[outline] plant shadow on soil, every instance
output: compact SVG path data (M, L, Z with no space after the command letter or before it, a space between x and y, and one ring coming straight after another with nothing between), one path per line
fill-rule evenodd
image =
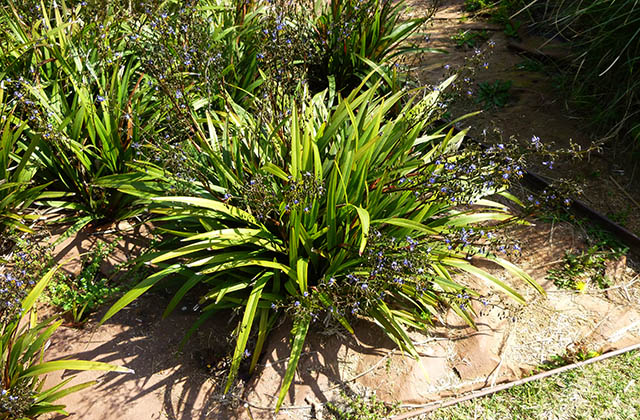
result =
M83 393L73 394L62 400L72 412L71 418L132 419L173 419L177 420L215 418L211 416L212 405L219 400L220 388L224 375L223 363L228 347L228 339L232 329L229 324L230 314L223 314L207 323L195 333L182 352L178 352L179 343L199 315L191 310L194 305L186 304L164 319L160 316L169 299L157 294L147 294L117 314L103 325L96 325L102 314L95 314L90 321L91 326L81 330L62 328L54 338L46 357L51 359L68 358L98 361L127 366L136 372L132 374L82 372L74 382L92 380L98 380L98 384ZM62 379L73 374L64 372ZM228 418L223 412L220 418ZM58 416L56 420L68 417Z
M331 396L327 394L327 389L338 383L343 388L350 389L346 382L350 376L345 366L353 355L381 357L396 347L390 339L379 332L379 328L369 321L360 319L352 324L355 334L351 335L340 326L331 327L327 330L311 327L299 363L296 376L284 402L295 405L303 403L305 399L323 403L329 401ZM289 339L292 324L290 320L286 320L271 332L255 374L247 382L244 398L249 398L248 392L256 395L264 407L273 407L277 401L281 380L285 373L290 352Z
M151 240L153 226L147 223L132 225L126 222L108 224L102 231L97 231L95 227L87 226L64 240L60 240L69 227L65 225L54 227L50 233L49 243L61 242L54 247L53 254L53 262L61 265L61 269L68 274L78 275L82 267L82 256L89 255L100 241L107 243L116 242L115 248L102 262L100 269L103 274L108 277L119 277L117 266L126 263L149 247Z
M262 405L266 408L274 408L290 353L289 345L291 322L286 319L270 333L255 373L250 376L244 361L231 397L223 397L229 357L233 349L231 337L236 318L231 311L223 311L206 322L198 329L179 353L179 344L200 313L192 310L197 302L185 302L163 320L162 311L171 298L168 294L156 292L143 295L102 325L97 325L107 307L92 315L84 329L61 327L54 337L46 355L49 360L65 358L97 361L126 366L134 370L134 374L80 372L70 385L92 380L99 382L86 391L70 395L61 400L71 413L70 417L59 415L49 419L170 419L174 420L235 418L242 409L242 400L258 393L264 396ZM325 390L337 383L341 389L350 389L346 381L354 375L345 366L345 360L356 355L380 358L395 348L395 344L380 332L378 327L366 320L356 320L354 337L337 327L327 335L312 327L300 360L298 372L288 394L289 403L304 401L307 396L318 402L327 402L331 397ZM52 385L77 373L71 372L49 374L46 385Z

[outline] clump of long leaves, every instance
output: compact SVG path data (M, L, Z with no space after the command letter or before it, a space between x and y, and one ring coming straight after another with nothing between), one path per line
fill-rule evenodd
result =
M11 62L6 81L18 103L18 113L28 124L24 132L32 139L39 139L38 147L32 151L32 157L39 167L36 177L44 183L51 183L50 190L58 192L57 200L47 202L52 206L80 212L81 218L78 223L84 224L96 219L123 219L137 212L133 197L99 186L101 177L129 172L128 166L136 157L139 147L154 129L154 111L157 101L152 89L147 84L138 59L129 49L130 38L120 36L120 32L105 32L103 27L111 25L106 20L100 24L91 21L86 22L76 17L78 10L54 4L48 7L42 2L35 21L27 19L11 1L11 9L5 8L2 24L6 37L12 48L4 57L4 62Z
M425 16L407 19L403 15L407 7L405 1L367 0L332 0L328 1L315 1L314 8L322 10L315 19L314 25L321 51L321 61L312 71L311 76L325 81L325 87L329 81L329 77L334 79L337 90L349 90L354 88L375 68L382 77L389 88L395 88L399 85L394 65L401 56L411 53L423 52L432 50L408 45L407 41L428 19L436 9L436 0L426 7Z
M239 104L263 82L257 67L258 46L262 25L260 19L262 8L249 6L248 2L221 0L164 2L153 9L148 9L146 19L135 35L134 47L137 54L143 58L144 68L152 76L159 89L170 98L170 103L185 107L191 105L190 97L203 98L209 108L222 109L227 93Z
M78 360L64 360L42 361L50 338L63 321L54 318L38 321L35 306L37 300L54 275L56 268L50 270L36 283L20 273L12 272L8 267L0 266L0 282L2 301L0 308L0 419L32 419L46 413L54 412L66 415L65 406L54 403L65 396L93 385L97 382L91 381L64 388L75 377L70 377L47 389L44 389L44 375L53 371L66 370L93 370L123 372L133 372L129 369L101 362Z
M564 0L557 2L534 2L532 10L537 22L553 29L556 35L569 40L574 52L572 65L570 69L571 74L567 77L573 100L593 113L592 122L613 134L618 134L635 139L636 146L640 145L640 126L637 122L640 108L640 80L637 76L640 65L640 6L637 2L602 0L591 1L575 0Z
M14 115L15 107L7 102L7 97L4 87L0 85L0 234L8 227L27 232L32 231L24 222L31 217L22 212L36 200L42 197L42 191L47 185L33 186L32 181L36 169L30 163L30 159L38 143L37 139L28 140L22 133L28 124Z
M292 351L276 407L280 405L292 381L308 328L326 314L353 332L349 318L357 314L371 318L403 349L415 357L417 353L405 328L423 328L444 307L450 307L473 326L471 301L479 295L453 279L453 272L466 272L493 283L521 303L524 299L508 285L471 264L468 257L476 252L496 262L542 291L533 279L515 266L491 253L493 229L515 220L505 206L483 198L499 191L523 173L516 159L501 155L499 146L484 152L459 150L463 134L441 133L428 125L439 116L439 93L453 81L452 77L436 90L402 106L403 92L384 97L376 96L378 85L364 90L364 83L332 108L326 92L291 108L291 116L283 120L261 121L230 101L226 112L207 113L206 118L192 120L199 139L185 149L191 157L188 164L197 179L182 186L187 195L151 198L168 239L151 261L161 269L130 290L104 315L103 322L168 275L184 281L166 309L168 315L192 288L205 284L210 290L201 296L201 318L187 335L222 308L238 308L244 313L236 331L236 344L226 389L230 389L243 359L251 353L246 347L252 333L256 338L249 370L254 370L273 319L285 311L293 318ZM398 105L400 112L390 111Z
M265 95L274 97L273 83L290 95L300 82L309 84L312 94L329 88L347 93L358 85L372 70L376 70L376 75L367 77L371 84L380 79L384 81L380 88L393 90L398 88L407 78L396 67L403 57L413 53L433 51L409 45L408 41L427 20L435 8L431 7L422 17L405 19L403 15L407 8L404 1L394 2L375 0L358 1L354 0L307 0L300 2L292 2L285 0L274 0L264 8L260 18L262 27L258 59L259 69L265 73Z

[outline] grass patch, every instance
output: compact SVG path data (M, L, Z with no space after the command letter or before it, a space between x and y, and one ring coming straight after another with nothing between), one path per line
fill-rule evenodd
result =
M622 419L637 418L640 414L640 353L636 351L587 366L523 385L485 397L465 402L455 406L442 409L421 417L421 419L577 419Z

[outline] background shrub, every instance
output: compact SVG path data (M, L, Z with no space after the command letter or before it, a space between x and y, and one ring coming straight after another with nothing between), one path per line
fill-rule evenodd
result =
M640 20L640 8L635 2L602 0L591 1L575 0L552 1L536 2L528 11L537 24L555 36L570 42L573 54L572 64L564 79L571 98L575 103L594 116L591 119L596 127L612 136L618 136L629 139L628 143L638 146L640 139L640 126L637 121L640 110L640 83L637 75L640 63L640 34L638 27Z

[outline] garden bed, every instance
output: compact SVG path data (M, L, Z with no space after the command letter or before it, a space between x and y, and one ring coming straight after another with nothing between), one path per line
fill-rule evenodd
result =
M405 253L419 244L403 233L407 244L376 244L370 222L402 233L421 205L403 208L398 204L421 196L402 192L417 174L409 169L397 180L397 166L432 167L430 175L445 176L457 165L457 149L433 148L445 158L423 165L414 152L422 139L408 139L406 160L397 165L364 154L383 135L405 137L404 124L416 117L408 110L380 113L372 88L339 113L316 98L312 108L322 119L303 109L264 138L248 129L270 115L259 106L259 118L240 111L227 120L235 104L221 112L193 108L193 128L188 118L166 129L213 131L183 150L167 140L163 167L139 163L140 145L127 147L127 170L138 165L136 173L114 173L95 182L115 197L125 194L119 214L138 214L138 218L100 226L102 219L62 228L42 243L53 248L53 259L72 279L102 279L87 306L88 318L74 309L46 346L46 360L77 359L104 362L134 370L126 375L91 371L78 373L69 385L96 380L94 388L62 397L71 416L47 415L56 419L277 419L327 418L329 402L339 406L345 395L375 396L386 403L408 408L503 383L640 342L640 276L638 261L605 233L591 229L571 212L532 206L539 194L515 183L510 191L527 204L527 225L511 225L501 234L509 248L508 259L530 275L546 293L539 293L525 275L513 275L477 251L465 251L468 231L452 229L457 219L444 219L436 210L428 228L416 221L412 231L438 243L439 258L471 269L451 271L463 290L441 285L430 316L398 314L405 326L431 319L432 325L420 332L409 328L408 340L417 353L417 360L406 355L379 327L385 316L375 318L375 299L403 290L396 278L373 295L377 271L354 276L350 270L366 270L367 247L404 258L406 268L416 263ZM569 149L572 141L586 150L594 140L554 92L549 76L531 67L535 57L562 63L568 53L565 43L549 44L536 33L464 16L461 0L446 0L425 31L431 34L413 39L419 46L448 50L448 54L422 54L420 61L406 61L422 85L435 87L457 67L467 66L481 44L488 52L464 101L454 101L446 114L459 115L493 101L492 108L455 124L459 128L471 127L469 135L501 150L506 142L528 146L534 138ZM527 165L551 181L568 177L586 193L576 196L637 234L640 230L640 189L634 163L595 151L579 161L559 157L552 166L547 155L535 155ZM188 271L193 267L228 270L227 262L201 258L209 251L227 251L230 262L245 254L248 269L231 273L237 283L222 292L198 283L166 318L161 315L179 288L171 277L145 294L149 273L158 268L192 281L203 274ZM160 222L182 221L163 232L179 236L170 246L183 247L185 240L209 238L210 244L172 255L166 248L140 262L148 271L138 272L129 264L157 243L153 223L143 223L145 206L164 216ZM344 148L330 145L334 138L345 139L365 165L374 160L384 171L375 175L348 155L346 167L362 180L352 198L336 193L348 172L332 172ZM308 336L299 343L300 357L287 393L279 396L292 359L291 331L300 331L300 320L311 325ZM348 296L330 295L335 280L318 260L324 258L341 285L373 308L368 318ZM463 200L447 196L449 183L422 196L452 210ZM377 193L399 194L388 206L399 205L396 219L368 200ZM247 160L216 161L220 140L234 151L247 149ZM293 139L290 152L283 153L289 133L298 142L324 141L313 160ZM271 330L251 375L251 351L261 339L256 330ZM237 309L222 309L204 321L202 303L215 300ZM183 86L169 95L180 115L187 106ZM278 66L279 59L252 52L246 62ZM354 122L378 118L386 124L369 143L357 143L381 128ZM45 386L53 386L70 377L69 371L48 373ZM496 285L510 284L528 303L521 305ZM169 190L158 191L164 171L176 171ZM116 311L103 305L133 286ZM231 119L248 140L215 133L228 135ZM491 204L495 222L507 220L500 205ZM54 294L76 293L73 283L65 288L54 282ZM186 346L179 346L187 330L202 321ZM241 103L245 89L258 89L248 81L233 93ZM291 154L293 175L277 166ZM494 284L480 280L475 268L496 277ZM257 165L261 153L273 153L271 165ZM508 168L496 178L500 183L521 170ZM350 85L355 72L327 83ZM379 154L392 156L406 145L400 142ZM419 12L432 3L415 0L407 3ZM325 217L333 218L324 231L312 223ZM478 249L493 245L483 233L477 239ZM344 265L348 249L361 264ZM461 310L473 314L474 329L461 316ZM334 223L346 233L339 241L331 229ZM493 226L484 213L476 229ZM329 298L346 302L335 314ZM349 317L354 334L345 331L343 313ZM298 224L287 234L284 226L289 217ZM287 287L280 284L280 275L296 280ZM133 123L126 123L127 142L134 134ZM321 132L335 128L334 137L322 138ZM130 93L129 108L144 74ZM198 197L165 197L172 194L202 194ZM202 166L192 179L189 165ZM237 8L234 23L247 17ZM104 106L105 97L97 96L95 107ZM415 299L423 284L412 285ZM176 84L188 73L175 72ZM75 209L81 205L71 201L63 206ZM494 93L479 94L482 84ZM266 144L282 135L282 144ZM504 197L491 196L501 203L512 202ZM43 304L42 313L52 314L51 307ZM470 299L466 291L477 291L479 296ZM178 255L179 264L164 265ZM211 147L211 161L202 148ZM79 194L87 186L78 180ZM272 24L283 31L278 17ZM183 9L174 16L181 23ZM447 278L436 270L433 278ZM522 211L509 205L510 214ZM230 371L238 377L227 382ZM274 111L283 105L273 100ZM360 104L371 102L373 111ZM235 347L244 334L245 343Z
M525 306L516 305L507 297L470 277L458 280L493 296L486 306L476 302L478 330L471 329L452 312L444 313L427 335L415 333L411 336L420 352L420 363L403 354L371 323L363 319L354 324L355 336L345 333L339 326L311 332L301 357L296 377L278 418L312 418L312 412L323 410L326 402L339 400L343 392L376 396L384 401L410 407L521 378L538 370L586 357L588 352L602 353L640 342L640 278L625 259L611 264L607 273L613 281L605 290L590 282L582 292L558 289L547 277L548 270L562 265L565 250L585 248L584 237L570 224L537 222L530 226L519 227L512 233L522 239L523 251L517 262L540 282L547 292L546 298L516 281L515 285L523 291L529 303ZM233 314L223 314L201 327L184 352L178 352L178 344L198 315L193 309L197 302L185 302L181 309L166 319L161 319L158 309L168 304L169 296L155 293L145 297L101 326L96 324L100 314L95 314L83 329L63 327L52 342L47 357L54 359L66 357L81 358L125 365L135 370L135 374L121 375L83 372L73 381L100 380L91 393L70 395L61 401L74 409L70 418L133 419L141 416L152 419L273 418L273 406L289 354L288 335L291 323L285 322L272 332L255 375L243 374L236 388L227 397L222 393L230 348L227 338L233 326ZM509 282L515 280L499 267L484 267ZM63 377L53 374L49 379L53 384Z

